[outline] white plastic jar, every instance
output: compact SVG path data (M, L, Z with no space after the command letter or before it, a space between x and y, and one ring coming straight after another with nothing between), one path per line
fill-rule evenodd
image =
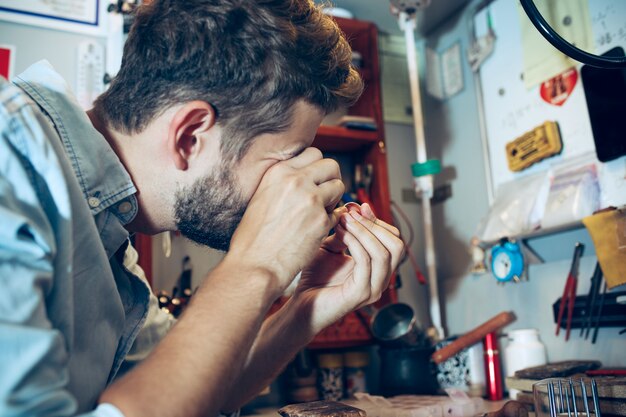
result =
M515 371L531 367L543 365L547 363L547 355L545 347L539 338L539 334L537 329L521 329L508 331L508 344L505 350L505 367L507 376L514 376ZM517 397L518 390L510 390L509 396L514 399Z

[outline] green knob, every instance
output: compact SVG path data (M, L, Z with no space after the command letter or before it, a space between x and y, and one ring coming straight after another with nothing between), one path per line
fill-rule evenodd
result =
M424 176L429 175L433 175L437 174L441 172L441 165L440 161L436 159L432 159L427 161L423 163L416 163L412 165L412 173L415 178Z

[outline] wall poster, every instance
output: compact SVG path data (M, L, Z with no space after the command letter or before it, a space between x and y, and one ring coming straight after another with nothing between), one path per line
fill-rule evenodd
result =
M0 0L0 19L13 22L60 30L96 35L103 34L103 21L106 16L106 2L99 0L22 0L18 2L14 0Z

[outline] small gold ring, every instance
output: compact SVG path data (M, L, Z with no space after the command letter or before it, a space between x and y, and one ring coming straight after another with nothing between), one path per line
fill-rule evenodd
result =
M361 211L361 208L359 204L354 202L349 202L344 205L344 206L348 211L353 210L357 211L360 215Z

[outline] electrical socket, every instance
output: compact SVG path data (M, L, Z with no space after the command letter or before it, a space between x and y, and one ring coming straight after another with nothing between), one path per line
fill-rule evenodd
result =
M434 205L442 202L446 200L452 196L452 191L451 184L447 183L435 188L431 202ZM402 190L402 201L405 203L421 204L421 198L417 197L414 189L404 188Z
M402 202L407 203L419 204L420 201L417 196L414 189L408 188L403 188L402 191Z

